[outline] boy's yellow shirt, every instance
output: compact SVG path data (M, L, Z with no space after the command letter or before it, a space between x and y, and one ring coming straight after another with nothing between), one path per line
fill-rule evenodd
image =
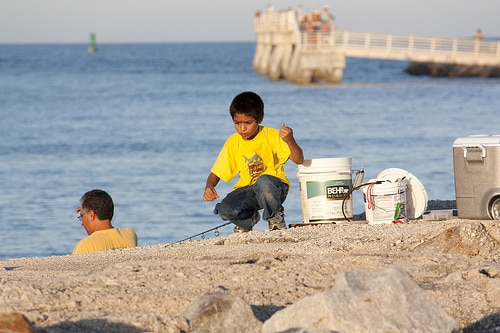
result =
M234 189L254 184L258 177L264 174L275 176L290 186L287 176L284 170L284 165L290 157L290 150L288 146L280 137L277 129L261 126L259 126L259 132L252 140L244 140L239 133L235 133L227 139L210 171L216 175L221 179L228 182L239 173L239 178L234 187Z

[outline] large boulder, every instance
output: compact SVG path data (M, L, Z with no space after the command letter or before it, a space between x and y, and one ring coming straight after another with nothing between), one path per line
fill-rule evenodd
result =
M262 324L254 315L250 305L245 301L239 297L228 294L216 292L214 293L206 294L191 304L182 314L185 319L189 328L189 333L209 333L232 332L260 333Z
M0 310L0 332L5 333L34 333L35 329L34 327L23 314L15 311L4 308Z
M337 275L334 289L307 297L297 303L277 312L263 324L262 333L291 332L297 330L310 333L317 332L369 332L373 333L382 332L437 332L441 333L460 332L461 328L458 322L448 314L444 310L433 297L416 284L407 272L399 268L393 268L380 272L344 272Z

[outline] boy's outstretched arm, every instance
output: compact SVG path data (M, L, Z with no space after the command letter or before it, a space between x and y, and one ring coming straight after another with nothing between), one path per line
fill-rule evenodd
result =
M284 125L280 128L280 137L287 143L289 147L291 152L290 156L290 160L297 164L302 164L304 160L303 152L300 146L297 144L293 135L293 130L289 127L288 127Z
M215 188L218 183L220 179L219 177L212 173L211 172L207 178L206 185L204 192L204 196L203 197L204 201L212 201L218 198L219 198L219 196Z

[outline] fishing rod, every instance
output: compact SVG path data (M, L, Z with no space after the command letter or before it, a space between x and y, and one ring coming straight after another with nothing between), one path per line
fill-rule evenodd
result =
M219 236L219 232L218 229L223 227L232 223L233 222L227 222L225 223L210 229L206 230L202 232L183 239L176 242L165 245L167 246L175 244L180 243L187 240L192 240L192 239L201 235L203 240L205 237L204 235L207 233L215 230L215 236L217 237Z

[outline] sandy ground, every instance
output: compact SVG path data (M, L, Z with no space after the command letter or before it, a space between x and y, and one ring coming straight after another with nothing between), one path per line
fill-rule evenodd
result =
M18 259L0 261L1 308L10 308L22 313L35 324L39 332L179 332L183 326L178 316L192 302L205 293L217 291L231 293L244 299L251 305L258 319L264 321L277 311L304 298L330 288L334 285L336 272L356 270L381 270L396 265L408 271L419 285L435 297L442 307L459 322L466 332L488 331L500 322L500 223L492 221L479 221L452 219L444 221L417 220L401 225L386 224L373 225L357 222L291 228L283 231L258 231L221 237L177 243L90 254Z

